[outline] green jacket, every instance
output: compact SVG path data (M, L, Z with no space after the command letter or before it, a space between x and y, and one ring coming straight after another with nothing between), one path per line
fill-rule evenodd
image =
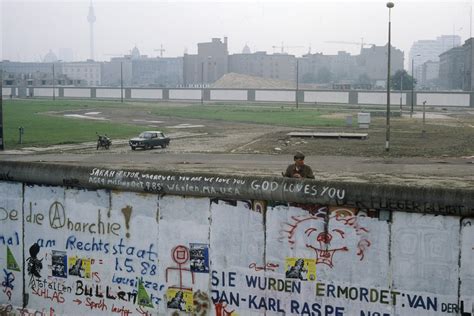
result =
M315 178L312 170L310 166L306 165L304 165L301 167L297 167L296 164L290 164L287 168L285 173L284 174L285 177L289 177L292 178L295 174L299 174L303 178L308 178L313 179Z

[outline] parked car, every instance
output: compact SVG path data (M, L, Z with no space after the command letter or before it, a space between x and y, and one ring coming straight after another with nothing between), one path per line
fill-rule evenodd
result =
M138 137L130 139L129 144L132 150L134 150L139 147L146 149L144 150L155 148L153 147L159 146L165 149L170 143L170 138L166 136L163 132L159 131L146 131L141 133Z

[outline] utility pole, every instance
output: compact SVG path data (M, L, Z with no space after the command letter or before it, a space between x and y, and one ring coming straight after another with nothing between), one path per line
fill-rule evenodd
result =
M52 68L52 77L53 93L53 102L55 99L55 70L54 63L53 61Z
M204 89L204 60L201 64L201 105L203 104L203 100L204 96L203 97Z
M2 94L4 93L0 93L0 150L4 151L4 138L3 119L3 101ZM3 71L4 70L0 69L0 91L2 91L3 87Z
M300 60L296 59L296 109L298 109L299 102L298 98L299 84L299 61Z
M120 67L121 83L121 103L123 103L123 62L120 63Z

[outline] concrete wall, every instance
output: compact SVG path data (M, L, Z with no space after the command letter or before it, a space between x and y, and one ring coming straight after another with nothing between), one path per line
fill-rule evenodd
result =
M462 308L466 315L473 314L474 260L473 197L472 192L434 192L446 202L441 206L440 201L425 201L424 206L393 191L392 202L388 202L383 192L390 194L390 187L369 189L357 202L357 186L307 180L300 182L290 179L172 173L149 171L6 163L0 166L0 241L0 266L3 276L0 291L0 310L12 309L20 316L23 306L42 315L88 314L101 315L171 315L180 308L198 315L420 315L450 315ZM409 188L415 195L426 199L426 189ZM309 201L325 201L329 203L287 203L298 198ZM472 218L459 217L452 203ZM183 293L183 300L173 300L177 292ZM405 212L409 204L416 213ZM288 199L281 199L280 192L286 193ZM368 204L378 198L381 203Z
M295 90L241 89L215 89L209 88L203 89L180 88L164 89L126 88L124 92L124 99L177 100L192 100L197 101L201 99L201 93L204 92L204 101L227 101L272 102L291 103L295 102ZM301 103L328 103L386 105L386 93L379 91L359 91L355 90L347 91L321 91L299 90L299 99ZM428 106L450 106L465 107L474 106L474 95L466 92L415 92L416 109L421 109L422 102L427 101ZM56 97L110 98L120 99L121 95L120 88L61 88L56 89ZM52 97L52 87L31 87L34 97ZM400 104L400 93L394 90L391 94L391 104L395 106ZM14 96L19 96L18 89L3 88L2 95L10 95L11 90ZM408 93L402 93L402 105L407 105ZM131 91L128 95L125 91Z

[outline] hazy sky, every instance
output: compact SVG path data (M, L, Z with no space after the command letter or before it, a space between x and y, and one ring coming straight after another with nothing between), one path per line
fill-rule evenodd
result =
M186 48L189 54L197 53L197 43L210 41L213 37L228 37L229 53L240 53L246 42L253 51L275 52L273 46L303 46L285 49L290 53L299 56L307 52L310 46L313 53L335 54L339 50L345 50L353 54L359 54L360 45L326 43L332 41L363 42L385 45L387 41L388 23L388 11L385 0L348 1L324 0L249 0L227 1L169 0L93 0L96 18L95 29L95 60L109 60L112 54L127 54L136 44L142 54L156 56L160 53L155 50L162 44L165 49L164 57L182 56ZM57 54L60 48L72 48L75 60L84 60L89 57L89 28L87 17L90 0L67 0L57 1L35 0L0 0L1 34L1 59L28 61L39 61L50 49ZM464 0L435 1L421 0L394 0L395 6L392 10L392 44L406 53L405 59L413 42L422 39L434 39L439 35L460 34L463 43L470 35L470 16L473 2Z

